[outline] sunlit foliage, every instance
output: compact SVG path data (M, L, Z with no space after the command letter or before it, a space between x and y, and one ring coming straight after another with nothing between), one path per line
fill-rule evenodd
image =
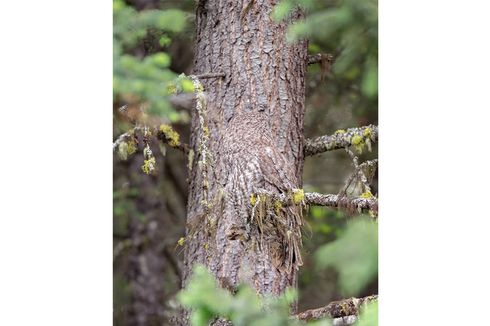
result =
M171 43L174 34L182 31L186 25L186 13L178 9L156 10L149 10L137 11L120 0L114 0L113 5L113 90L114 97L127 104L133 104L138 103L145 110L156 115L179 117L169 114L173 111L167 99L170 82L176 78L177 74L170 70L171 57L165 50ZM155 38L158 39L159 48L145 51L144 43L154 42Z
M338 271L340 287L346 296L358 295L364 287L376 278L378 270L378 233L377 224L368 217L358 217L348 225L338 239L319 248L315 254L316 259L319 267L333 267Z
M290 305L296 300L296 294L294 290L290 289L279 297L259 297L252 288L245 285L241 285L234 295L219 287L214 278L207 270L204 266L196 265L193 271L193 276L188 285L178 296L181 303L186 307L192 309L191 317L190 319L193 326L206 326L213 320L219 317L226 319L232 322L234 326L257 326L261 325L266 326L293 326L306 324L303 322L289 317ZM325 326L332 325L329 321L325 320L320 322L310 323L310 325Z
M344 78L351 80L360 79L361 90L363 95L370 98L377 96L377 73L378 67L377 63L378 49L378 29L377 0L360 1L356 0L331 0L325 1L303 0L283 0L276 6L272 17L278 21L284 19L298 4L308 12L307 19L291 25L288 31L288 38L292 41L306 37L312 41L320 43L312 46L310 50L319 49L320 45L326 45L335 44L333 49L337 54L332 68L336 77Z

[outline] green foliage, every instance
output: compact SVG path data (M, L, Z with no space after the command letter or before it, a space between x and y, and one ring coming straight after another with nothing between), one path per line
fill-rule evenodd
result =
M177 78L167 85L167 89L170 94L185 93L191 93L195 91L193 82L192 81L189 77L182 73Z
M348 224L344 233L336 240L319 248L315 254L315 259L320 267L333 267L338 271L340 287L344 294L348 296L354 295L358 295L364 287L376 278L378 270L378 235L377 224L373 222L368 217L360 217Z
M127 103L134 103L145 104L143 108L148 108L151 114L170 116L174 112L166 98L169 94L166 85L178 76L169 69L171 62L171 56L162 50L171 43L171 36L175 33L181 32L186 24L185 13L178 9L136 11L133 7L127 6L122 0L113 0L113 7L113 88L113 93L115 98ZM149 43L154 40L154 44L159 44L161 48L157 49L146 50L142 53L141 44Z
M262 297L256 294L254 290L250 287L242 284L234 295L223 289L218 286L214 278L203 265L195 265L193 271L193 275L186 288L179 293L177 297L183 306L192 310L190 319L193 326L204 326L216 318L220 317L231 321L234 326L280 326L284 325L288 326L304 325L305 323L295 319L291 319L289 315L289 307L296 299L296 292L292 289L286 290L284 294L279 297ZM309 324L313 325L331 325L328 320L319 321Z
M284 19L289 13L293 8L294 4L293 1L284 0L277 4L274 8L272 13L272 17L274 21L278 22Z
M113 207L114 221L113 228L114 232L121 235L125 235L129 224L130 216L135 216L140 219L144 219L144 215L139 212L137 208L132 199L137 197L139 194L139 188L128 188L124 187L113 192Z
M358 326L377 326L378 324L378 301L374 301L366 304L361 310L359 317L359 319L356 324Z
M277 21L284 19L297 6L303 7L307 13L307 19L296 22L289 27L287 37L289 41L295 41L302 38L307 38L313 42L310 46L310 51L319 52L325 46L327 51L338 52L334 59L334 63L332 68L336 78L341 78L352 81L359 81L362 95L371 99L377 98L378 68L377 60L378 56L378 9L377 0L367 0L363 1L353 0L330 0L324 1L302 0L282 0L274 9L272 17Z

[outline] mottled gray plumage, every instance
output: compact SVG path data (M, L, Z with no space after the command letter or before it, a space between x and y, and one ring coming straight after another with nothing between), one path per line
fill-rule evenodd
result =
M241 229L246 235L239 238L246 239L257 237L261 245L267 245L275 255L274 259L277 268L291 268L302 264L299 252L301 240L300 228L301 224L301 208L296 206L286 207L274 207L272 202L267 203L266 214L259 225L251 220L252 206L250 202L251 195L263 189L277 193L291 193L292 189L297 188L294 171L291 163L287 162L284 155L280 152L274 141L264 112L252 111L235 115L229 123L223 135L222 144L225 154L221 161L227 173L225 188L228 200L224 211L228 219L232 220L236 229ZM236 230L232 232L236 236Z

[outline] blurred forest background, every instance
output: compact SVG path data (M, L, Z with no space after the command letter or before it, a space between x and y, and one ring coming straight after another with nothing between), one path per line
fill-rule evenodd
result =
M155 156L158 173L148 175L142 172L143 159L143 142L136 144L129 150L115 150L113 175L114 325L167 325L169 318L178 314L179 303L175 296L180 290L183 253L181 239L185 232L187 189L187 156L170 148L162 148L157 141L151 141L150 145ZM114 0L113 5L113 58L114 66L113 91L114 139L132 128L134 122L143 118L157 126L161 123L171 124L184 142L188 141L190 113L189 109L170 104L168 87L182 73L191 74L193 66L195 0ZM333 133L337 130L377 123L378 92L377 87L378 38L377 33L377 1L335 0L316 1L310 0L280 1L273 14L274 19L279 20L298 4L303 6L307 14L306 20L290 27L288 35L291 41L303 37L309 38L309 54L328 53L334 55L331 68L316 64L308 66L305 137L313 137ZM307 225L304 232L303 266L300 270L299 289L299 311L323 306L332 301L353 296L359 297L377 293L377 229L362 224L374 225L362 218L324 207L311 207L306 217ZM307 158L304 169L304 190L337 194L353 171L352 163L346 151L338 150ZM374 145L372 151L365 150L360 156L360 162L377 157L377 149ZM377 196L377 174L374 174L372 193Z

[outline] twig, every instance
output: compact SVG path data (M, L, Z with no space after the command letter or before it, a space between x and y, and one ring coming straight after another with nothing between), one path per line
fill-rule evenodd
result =
M165 144L166 144L171 147L180 151L187 155L189 152L189 147L186 143L180 142L175 146L171 146L169 143L171 140L167 138L165 134L162 132L158 130L157 133L157 138Z
M319 63L320 63L325 60L331 62L333 59L333 55L331 54L319 53L317 54L308 56L308 65Z
M308 310L304 312L294 315L295 318L306 321L315 320L321 319L327 317L334 318L338 318L356 315L358 315L361 307L365 305L366 303L378 300L378 295L373 295L362 298L351 298L332 302L326 306L320 308Z
M113 143L113 150L114 152L119 145L119 144L123 142L126 138L131 136L134 132L142 130L142 127L138 126L120 135Z
M113 143L113 150L114 152L119 145L127 138L134 134L136 132L144 132L144 127L140 126L136 126L130 130L120 135ZM148 129L152 135L156 135L159 140L165 144L169 144L170 140L166 138L165 134L161 132L158 128L154 127L148 127ZM169 146L179 150L186 154L190 153L189 152L189 148L187 144L181 142L176 146Z
M348 189L352 182L357 176L359 173L359 171L364 171L365 166L366 167L372 167L376 168L377 166L378 161L379 160L376 159L372 160L366 161L359 165L357 169L351 175L340 192L338 193L344 196L347 192L347 188Z
M345 148L353 145L352 140L357 136L361 137L362 141L377 142L378 140L378 127L374 125L365 126L356 128L350 128L345 131L341 129L332 135L326 135L311 139L307 139L305 143L304 152L305 156L310 156L328 151Z
M358 156L356 156L353 152L353 151L346 147L345 150L349 155L350 156L354 166L355 170L360 177L361 182L364 189L363 188L363 193L367 193L367 192L371 193L371 190L367 179L363 171L360 167L358 161Z
M217 78L223 78L225 77L225 73L219 72L221 73L206 73L194 76L198 78L198 79L202 79Z

